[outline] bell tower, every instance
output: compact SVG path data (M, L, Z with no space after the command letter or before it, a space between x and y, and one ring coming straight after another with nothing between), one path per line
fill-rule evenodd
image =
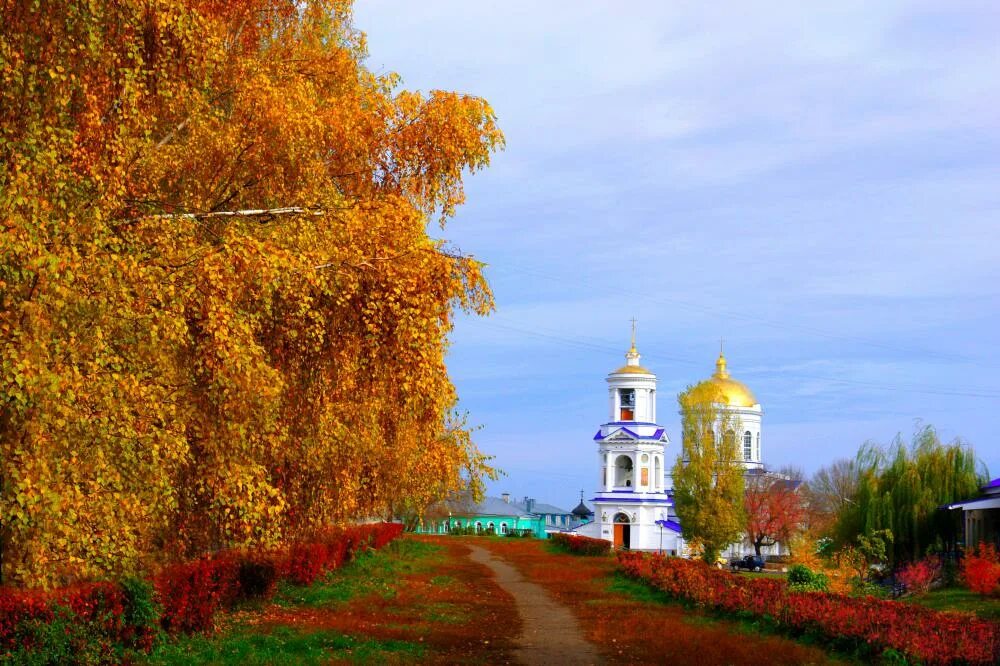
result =
M599 526L599 537L613 542L616 547L649 550L657 550L661 543L662 521L669 520L671 501L665 487L665 448L669 441L664 429L656 423L656 375L641 365L635 341L635 322L633 318L631 346L625 355L626 364L607 375L609 417L593 438L598 445L599 487L593 500L595 507L595 527Z

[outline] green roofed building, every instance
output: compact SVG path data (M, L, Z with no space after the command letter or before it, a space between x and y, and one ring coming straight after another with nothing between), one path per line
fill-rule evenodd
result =
M434 534L445 534L456 528L468 529L485 534L508 535L514 533L523 534L528 531L536 538L546 538L545 520L539 515L530 512L506 498L487 497L479 503L463 502L447 502L434 508L415 529L415 533Z

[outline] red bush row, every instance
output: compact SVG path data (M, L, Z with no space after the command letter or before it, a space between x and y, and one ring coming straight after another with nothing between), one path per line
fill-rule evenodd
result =
M312 583L319 575L338 567L362 550L381 547L400 535L403 525L382 523L341 528L323 533L307 543L298 543L281 550L251 553L225 551L196 561L168 566L155 575L151 581L160 610L158 619L161 627L168 632L191 632L210 628L215 612L241 599L269 597L279 579L303 585ZM148 649L152 644L153 628L130 608L126 583L99 582L51 591L0 588L0 655L31 648L32 628L55 621L59 608L69 612L74 623L87 624L102 642L130 648ZM140 583L147 588L147 602L149 583Z
M575 554L582 555L605 555L609 553L611 546L610 542L602 539L597 539L579 535L575 535L564 533L553 533L550 538L559 546Z
M161 622L165 630L189 632L210 628L215 612L241 599L269 597L278 580L286 580L297 585L310 585L323 574L339 567L360 551L370 548L380 548L401 534L404 526L394 523L380 523L327 530L308 542L296 543L283 550L253 553L239 553L228 551L193 562L166 567L153 580L158 599L163 607Z
M890 649L926 664L996 664L1000 658L1000 625L965 614L934 611L920 606L868 597L858 598L822 592L792 592L779 580L741 577L709 567L703 562L627 551L619 554L619 565L626 575L642 580L673 597L721 612L769 618L778 625L795 633L814 633L836 642L847 641L859 646L867 646L878 654Z
M0 588L0 651L5 653L25 646L31 639L20 630L28 623L45 624L52 622L56 616L56 608L62 608L72 613L82 622L93 624L99 634L108 637L120 637L120 642L133 647L131 639L137 633L125 622L125 597L122 588L115 583L102 582L83 584L51 592Z

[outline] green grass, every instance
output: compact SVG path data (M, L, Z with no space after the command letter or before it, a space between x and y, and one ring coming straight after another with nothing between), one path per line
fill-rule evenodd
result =
M681 605L678 601L661 591L646 583L629 578L619 571L615 571L609 578L607 586L608 591L624 595L641 602L669 605Z
M331 573L324 579L309 587L301 587L282 582L274 596L274 603L281 606L334 607L361 596L377 594L388 600L396 596L398 584L402 576L430 571L440 557L441 547L430 543L405 539L398 539L379 551L369 551L361 555L349 566Z
M327 663L334 658L363 663L383 661L390 655L397 660L420 662L426 649L419 644L400 641L383 641L363 640L331 631L303 631L285 627L277 627L266 633L242 629L223 636L192 636L174 640L159 646L148 656L148 663L159 665L186 664L237 664L244 666L275 664L310 664Z
M280 626L267 629L237 625L223 634L182 636L169 639L155 648L148 658L149 664L237 664L244 666L263 664L301 664L328 663L332 658L362 663L383 662L387 660L420 662L425 653L424 645L404 641L377 641L354 637L335 631L303 629ZM372 593L393 599L403 576L432 570L441 557L441 546L401 538L380 550L363 553L349 565L333 572L310 587L299 587L285 583L280 585L274 598L276 604L286 607L336 607ZM442 623L461 622L460 614L446 604L427 604L427 613ZM453 580L446 576L439 576L444 584Z
M905 601L922 605L936 610L949 611L960 611L976 613L980 617L1000 622L1000 599L981 596L965 588L953 587L932 590L922 597L910 597Z

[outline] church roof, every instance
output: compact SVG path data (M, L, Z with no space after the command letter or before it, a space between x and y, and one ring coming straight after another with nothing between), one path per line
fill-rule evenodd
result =
M704 383L709 384L718 389L725 403L730 406L737 407L752 407L758 403L757 399L746 385L730 376L726 367L726 360L721 351L716 363L716 372Z
M637 374L654 375L651 371L639 365L625 365L609 374Z
M586 506L582 499L581 499L580 503L572 510L572 515L583 518L589 517L594 515L594 512Z
M624 374L638 374L656 376L651 371L639 365L640 357L635 345L635 333L633 327L633 334L631 347L626 354L626 364L609 374L611 375Z
M656 520L655 523L659 526L673 531L677 533L683 532L679 523L673 520Z
M602 435L600 430L596 433L593 439L596 441L600 441L620 432L624 432L631 436L634 439L640 440L659 441L662 437L664 432L664 428L658 428L652 435L644 436L638 434L626 427L623 427L612 432L609 432L607 436Z

